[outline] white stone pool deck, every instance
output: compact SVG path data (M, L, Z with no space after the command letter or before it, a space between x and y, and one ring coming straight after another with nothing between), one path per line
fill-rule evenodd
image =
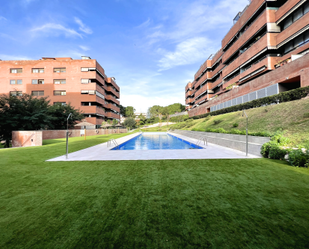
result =
M208 146L201 144L199 145L205 149L192 149L170 150L110 150L114 147L107 147L107 143L104 143L75 152L69 154L67 160L65 155L48 160L46 161L108 161L131 160L158 160L181 159L240 159L261 158L254 155L250 155L246 156L244 152L220 146L214 144L208 143ZM116 139L117 143L121 144L129 140L134 137L139 135L139 133L135 133L121 138ZM197 139L190 138L188 137L170 132L170 134L187 141L195 144L197 143Z

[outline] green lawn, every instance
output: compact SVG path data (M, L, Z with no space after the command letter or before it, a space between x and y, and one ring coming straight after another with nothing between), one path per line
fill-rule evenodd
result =
M41 147L0 150L0 248L309 248L308 234L309 228L309 169L291 167L280 161L265 159L231 160L185 160L143 161L45 162L46 159L62 155L65 151L64 139L49 140ZM84 142L83 138L70 138L70 152L100 143L118 135L109 136L89 137Z

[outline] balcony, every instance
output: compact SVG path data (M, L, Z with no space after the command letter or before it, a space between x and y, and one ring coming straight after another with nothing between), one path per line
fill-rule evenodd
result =
M271 64L271 57L267 57L253 64L246 68L246 67L243 69L247 69L241 73L240 73L239 77L241 82L244 82L248 80L252 77L256 76L259 74L272 68Z
M206 79L210 79L211 77L211 72L207 71L196 83L194 86L196 88L202 84Z
M309 13L309 12L307 13L295 22L292 24L287 28L277 35L277 44L280 48L280 43L284 42L287 39L297 32L303 28L308 25Z
M118 112L120 112L120 108L112 104L107 104L106 107L108 109L114 110Z
M239 63L239 57L237 58L223 69L222 73L222 77L224 77L231 73L232 72L238 69L239 69L240 64Z
M107 78L106 82L112 84L119 92L120 90L120 88L119 87L113 79L114 78L108 77L110 78Z
M267 11L264 11L255 21L231 47L223 54L222 61L223 62L227 61L230 57L238 51L240 47L244 45L244 44L264 26L266 25L267 19Z
M221 48L220 51L219 49L213 57L211 61L212 65L211 63L211 67L223 54L223 50Z
M112 93L117 97L115 98L119 98L119 92L117 92L112 88L114 87L108 86L104 89L107 89L105 90Z
M117 104L118 105L121 103L115 98L111 95L106 95L106 100L109 100Z
M228 81L224 81L222 89L227 89L225 88L235 83L239 82L240 76L239 74L238 76L237 76L233 78Z
M232 27L225 37L223 38L222 43L222 47L224 48L229 42L240 30L246 23L254 14L260 7L260 6L264 4L265 1L263 0L254 0L253 2L252 0L248 7L244 12L239 19Z
M206 84L198 90L195 95L196 98L195 99L198 97L200 97L198 96L209 89L209 84ZM198 99L197 101L199 101Z
M225 67L225 65L221 63L214 71L210 73L211 79L213 77L221 70Z
M186 85L185 90L186 92L190 89L192 88L193 84L190 82Z
M187 97L186 102L187 105L191 103L193 104L194 103L194 99L192 98L188 98Z
M209 86L209 89L213 89L217 86L222 83L222 78L220 78L218 79Z
M201 66L199 70L197 72L194 77L194 79L198 78L201 74L207 67L211 67L211 60L206 60Z
M278 20L282 18L285 14L299 2L299 0L290 0L288 1L276 11L275 17L275 21L278 22Z
M120 115L118 114L116 114L112 112L106 112L106 115L105 116L109 118L118 119L120 119Z
M81 109L84 113L89 114L97 114L106 115L106 114L103 108L96 106L81 106Z

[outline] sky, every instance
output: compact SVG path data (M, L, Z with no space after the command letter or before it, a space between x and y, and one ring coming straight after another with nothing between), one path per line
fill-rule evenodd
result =
M99 62L108 77L115 77L117 83L120 87L120 104L124 106L133 106L137 112L147 112L148 108L154 105L166 106L175 103L185 104L185 85L194 79L194 75L209 56L216 53L221 46L221 41L233 24L233 18L248 4L248 0L128 0L14 0L7 1L0 0L1 5L0 12L0 60L36 60L45 57L70 57L74 59L79 59L83 56L89 56Z

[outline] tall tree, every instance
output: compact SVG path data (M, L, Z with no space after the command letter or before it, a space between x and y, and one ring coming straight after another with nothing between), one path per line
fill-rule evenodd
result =
M120 111L120 115L125 116L126 115L125 110L126 112L126 107L125 107L121 105L119 105Z
M134 117L134 114L136 110L135 110L133 106L127 106L125 112L125 116L128 117Z
M60 126L64 128L63 123L63 116L67 115L66 111L73 111L72 107L68 106L66 110L59 107L54 107L49 105L49 102L46 97L38 98L25 94L21 96L0 95L0 140L6 140L6 147L9 147L9 143L11 139L12 135L12 131L17 130L36 130L52 128ZM77 109L75 114L69 122L74 122L79 119L83 117L80 113L77 116Z
M133 119L135 118L129 117L127 118L126 118L124 122L124 126L130 128L130 129L134 127L136 125L136 121Z

